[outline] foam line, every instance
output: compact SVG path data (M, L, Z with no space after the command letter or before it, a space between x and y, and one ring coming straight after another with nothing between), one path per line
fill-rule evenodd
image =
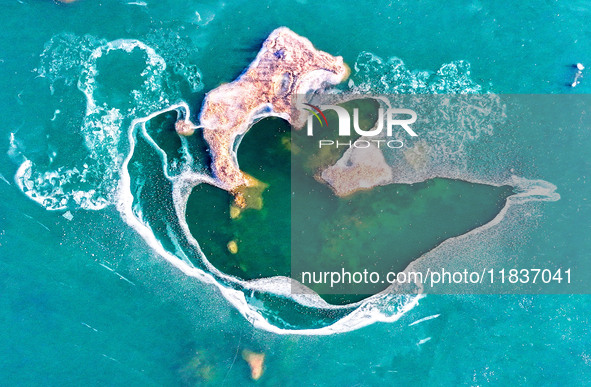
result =
M415 321L408 325L408 326L412 326L423 322L438 318L440 315L441 314L437 314L429 316L428 316Z
M123 163L117 206L124 220L139 233L156 252L185 274L217 287L225 298L250 322L258 328L281 334L325 335L349 331L363 327L377 321L395 321L416 305L420 299L421 295L409 296L390 295L383 293L378 294L352 305L344 306L329 305L317 295L304 295L300 296L291 294L291 279L284 277L277 277L251 281L243 281L220 272L202 256L204 263L211 272L204 271L167 251L154 235L151 229L144 224L134 215L131 205L133 198L130 188L130 177L127 167L134 151L136 130L143 127L147 121L161 114L179 109L183 110L186 117L190 116L189 107L184 103L180 103L133 121L128 131L128 139L130 146L130 151ZM252 290L272 292L274 294L289 298L308 306L337 309L357 307L353 312L329 326L317 329L283 329L270 324L262 315L247 302L245 294ZM198 184L205 183L216 186L220 183L209 176L192 172L185 172L180 176L172 178L175 204L179 221L190 242L195 248L199 249L198 243L190 234L184 218L184 206L190 192L185 185L193 187ZM400 299L409 299L401 307L388 314L384 313L377 305L383 303L388 296L391 306L399 303ZM142 136L149 136L144 130ZM151 142L151 146L157 146L155 142Z

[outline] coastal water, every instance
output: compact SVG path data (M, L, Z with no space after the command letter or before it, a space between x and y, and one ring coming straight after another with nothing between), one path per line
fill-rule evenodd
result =
M288 2L100 1L81 0L68 6L47 1L6 0L0 18L4 36L0 44L0 174L0 295L0 385L154 385L249 384L249 368L241 358L243 348L266 353L266 371L258 384L275 385L488 384L550 384L583 385L591 382L591 361L589 325L590 298L586 295L428 295L395 319L332 335L282 335L255 327L213 283L186 274L159 255L136 230L125 223L115 205L120 182L118 170L129 148L125 133L132 121L185 100L195 117L206 91L235 78L253 59L267 34L282 24L311 40L318 48L342 57L353 68L355 85L376 92L409 92L413 91L523 93L590 93L591 85L584 76L576 88L568 87L576 73L572 63L591 63L589 5L585 2L552 3L522 2L500 6L491 2L384 2L348 4L341 2ZM512 238L493 240L490 261L519 253L524 259L547 256L549 261L586 262L590 259L588 182L589 126L581 125L566 132L556 127L523 128L513 137L494 136L479 140L505 150L503 162L523 178L544 180L556 186L561 200L532 204ZM162 169L162 156L140 134L129 165L132 210L141 215L166 250L180 253L184 241L168 237L180 234L172 216L175 198L171 197L168 177L181 175L182 158L177 141L160 130L166 123L150 122L145 129L166 152L168 169ZM300 306L288 322L305 328L325 326L351 311L345 309L315 312ZM252 304L262 303L267 319L281 326L280 299L266 300L253 294ZM201 156L192 163L195 173L204 171L209 162L203 142L195 135L185 145ZM14 178L21 167L35 177L21 190ZM252 246L241 246L245 252L286 246L262 240ZM228 204L225 192L212 193L221 207ZM246 165L279 155L262 153L260 158L242 160ZM430 81L413 70L440 72ZM290 270L287 262L271 266L280 273ZM187 213L204 209L189 202ZM253 221L281 227L268 218ZM488 168L483 161L473 160L483 171ZM263 271L270 266L251 261Z

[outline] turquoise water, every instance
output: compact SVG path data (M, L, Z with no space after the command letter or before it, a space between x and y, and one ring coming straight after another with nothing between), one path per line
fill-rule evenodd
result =
M590 93L591 85L585 77L575 89L568 87L574 76L573 62L591 63L589 8L587 2L497 4L492 2L387 2L357 3L327 2L234 2L153 1L139 2L82 0L67 6L48 1L6 0L0 18L4 36L0 44L0 158L2 201L0 205L0 365L1 385L177 385L250 383L248 367L239 354L244 349L266 352L266 371L259 385L373 385L410 383L443 385L524 384L583 385L591 382L589 321L590 299L585 295L428 295L399 319L333 335L280 335L254 326L212 283L187 275L157 254L135 230L123 221L115 205L120 167L130 146L122 135L132 121L184 99L195 117L205 92L236 77L254 57L264 37L281 24L309 38L318 48L342 57L352 67L355 85L379 92L409 91L413 84L430 91L492 91L498 93ZM477 144L500 144L503 151L473 162L491 175L510 167L517 176L553 183L562 197L556 202L530 203L511 236L503 235L460 255L465 258L561 260L567 264L588 262L591 241L587 237L591 212L587 184L589 139L587 121L581 120L580 125L520 127L519 131L481 138ZM187 241L168 238L180 234L167 176L180 176L183 162L176 143L150 123L146 129L166 151L169 162L163 171L160 154L139 134L129 168L133 208L169 252ZM322 327L341 318L349 310L311 310L273 315L279 301L254 294L249 301L278 326ZM53 170L26 189L39 195L37 204L21 192L13 178L26 157L40 173ZM204 171L209 162L202 141L195 135L185 145L202 157L191 163L195 173ZM439 71L439 76L429 80L411 70ZM88 59L100 46L104 54L95 61ZM439 317L409 326L412 322L435 314ZM397 62L385 62L393 56L404 60L404 68ZM92 97L96 106L90 106L82 90ZM582 264L579 280L589 273ZM63 216L67 209L73 216L71 221ZM80 208L103 208L91 212Z

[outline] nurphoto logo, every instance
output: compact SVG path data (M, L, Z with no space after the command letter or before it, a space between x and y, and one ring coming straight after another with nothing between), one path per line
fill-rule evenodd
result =
M321 127L328 126L328 120L323 112L327 110L332 110L337 113L338 121L338 136L347 137L352 136L351 123L356 134L365 137L378 137L383 138L385 133L386 139L359 139L355 141L343 141L324 139L319 141L319 147L327 146L344 147L367 148L373 144L379 148L384 145L390 148L401 148L404 146L403 141L390 139L393 135L395 128L401 128L409 135L413 137L418 136L416 132L409 126L417 120L417 115L415 111L410 109L398 108L378 108L377 121L373 127L366 129L362 129L359 123L359 108L353 108L353 120L347 109L341 106L333 105L323 105L317 106L305 103L312 109L303 108L310 113L307 120L307 136L314 136L314 119L317 120Z

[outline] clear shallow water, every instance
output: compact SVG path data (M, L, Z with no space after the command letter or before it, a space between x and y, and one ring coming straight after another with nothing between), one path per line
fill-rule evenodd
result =
M176 384L187 381L186 367L199 351L217 369L211 383L248 382L248 371L238 352L244 348L266 351L268 364L262 384L337 383L374 385L389 382L416 382L482 384L488 382L589 383L589 299L585 296L428 296L395 323L378 324L335 336L282 336L255 329L211 286L190 278L161 260L121 219L113 207L97 212L76 211L70 223L57 212L47 212L24 196L11 179L22 160L20 153L51 171L61 164L83 171L85 161L92 169L82 182L67 183L76 190L86 190L100 181L107 199L115 181L104 177L119 160L102 138L93 137L92 124L100 119L103 128L124 126L113 107L123 114L132 107L140 117L168 104L159 100L159 90L165 89L171 104L182 97L196 113L204 92L235 77L253 59L263 38L274 28L282 24L311 39L320 48L355 63L363 50L384 58L399 56L409 69L436 70L455 59L471 62L470 80L461 87L479 85L499 93L584 93L590 90L586 81L573 90L564 86L572 80L572 62L590 62L586 3L532 4L525 2L499 7L483 2L458 2L445 6L432 3L376 3L376 12L359 24L367 4L323 3L323 11L330 16L331 29L317 22L318 8L308 4L234 2L224 5L158 1L145 7L121 2L81 2L68 6L22 0L6 2L2 13L3 41L0 51L2 176L10 183L0 182L2 197L0 245L2 301L1 372L8 382L24 384ZM544 134L520 132L515 141L521 145L513 163L522 176L545 179L559 187L561 200L542 206L519 254L563 256L571 261L589 258L589 242L580 235L588 228L589 204L583 200L588 189L585 177L590 164L579 156L590 149L584 130L565 137L546 127ZM168 65L170 81L153 79L162 88L144 90L143 98L130 100L114 86L136 87L138 72L115 75L107 70L121 59L119 55L98 60L96 101L109 103L98 119L85 122L86 98L75 86L91 51L111 40L136 38L151 47ZM81 60L60 64L55 71L66 79L52 82L52 76L38 77L45 45L63 32L73 33L75 50L66 55L60 47L50 52ZM127 66L144 66L145 54L124 55ZM440 317L408 327L411 322L437 313ZM197 66L203 77L181 80L197 72L184 66ZM94 36L82 47L78 42L86 33ZM165 200L166 195L153 194L152 200ZM166 234L164 222L154 231ZM143 161L159 156L154 152Z

